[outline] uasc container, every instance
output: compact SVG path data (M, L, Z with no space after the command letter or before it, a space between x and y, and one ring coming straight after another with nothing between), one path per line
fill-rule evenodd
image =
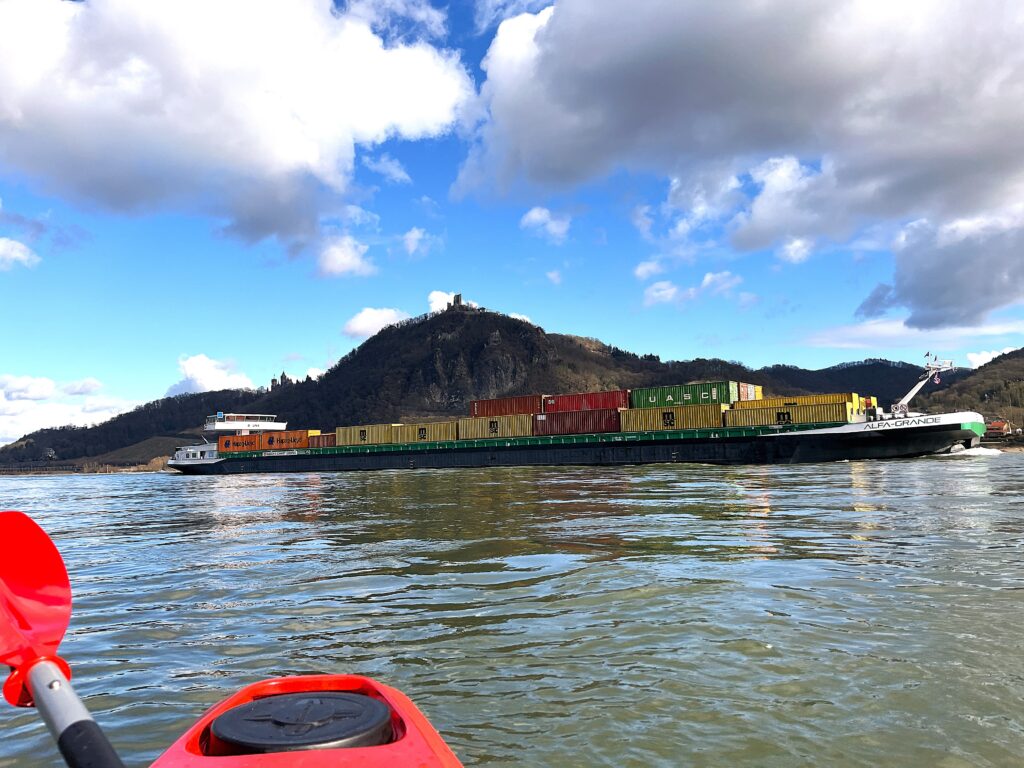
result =
M859 396L855 393L830 393L802 396L787 396L768 398L752 401L743 401L735 403L733 407L738 409L798 405L812 405L848 402L854 404L854 409L859 411Z
M650 387L630 390L630 408L670 407L717 403L729 404L739 399L739 382L705 382L657 387Z
M772 407L732 409L725 412L725 426L730 427L757 426L770 426L794 424L828 423L837 422L848 423L854 420L853 402L837 402L811 405L783 405Z
M320 430L283 430L285 431L265 432L261 434L260 446L262 450L281 450L304 449L309 447L309 436L320 436Z
M529 436L533 435L533 414L515 414L517 415L498 416L458 419L458 439L462 440L471 439L492 439Z
M631 409L621 411L621 432L634 432L721 428L723 424L723 412L728 409L728 405L720 404L655 408Z
M629 408L629 390L612 390L608 391L544 396L542 400L543 412L547 413L603 409Z
M527 395L485 400L471 400L469 413L471 417L511 415L518 414L533 414L542 412L542 395Z
M535 436L605 433L620 431L620 411L616 409L599 409L594 410L537 414L533 418L533 432Z
M414 424L404 424L395 428L395 443L403 443L453 441L457 439L457 422L453 421L433 422Z
M395 443L396 430L403 424L375 424L369 425L336 427L336 446L365 445L386 444Z
M223 435L218 437L218 452L251 451L255 451L260 450L260 434L248 434L246 435Z

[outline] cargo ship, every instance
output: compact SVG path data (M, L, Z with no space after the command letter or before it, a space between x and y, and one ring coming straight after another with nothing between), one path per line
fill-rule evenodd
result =
M875 398L854 393L837 393L792 397L765 397L759 385L728 381L557 395L532 395L470 401L468 417L412 424L386 423L339 426L332 430L290 430L273 415L219 413L208 418L204 430L217 436L217 441L177 448L167 467L188 474L235 474L265 472L318 472L397 469L640 464L656 463L777 464L866 459L907 458L956 451L977 446L985 430L983 416L974 412L927 414L910 411L909 403L927 382L953 367L951 361L931 361L909 393L887 410Z

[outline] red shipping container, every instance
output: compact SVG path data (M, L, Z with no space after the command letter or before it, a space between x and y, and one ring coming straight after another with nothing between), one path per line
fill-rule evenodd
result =
M309 448L319 448L336 447L336 432L330 432L324 434L312 436L309 437Z
M542 395L527 395L522 396L485 400L474 400L470 402L470 417L517 415L518 414L536 414L542 412Z
M629 408L629 390L615 390L607 391L549 396L544 397L542 401L544 413L554 413L559 412L625 408Z
M599 409L593 410L558 412L546 414L535 414L534 419L534 436L605 433L620 431L620 414L618 409Z

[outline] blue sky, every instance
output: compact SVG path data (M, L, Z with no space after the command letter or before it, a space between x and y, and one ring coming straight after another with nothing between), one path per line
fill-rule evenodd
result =
M725 12L705 2L606 0L468 0L444 6L420 0L249 2L242 17L228 4L179 2L170 11L123 0L6 0L0 14L0 444L41 426L92 423L168 393L265 384L281 372L317 375L386 322L425 313L452 291L491 309L524 316L549 331L591 336L625 349L676 360L712 355L757 366L781 362L814 368L869 357L917 360L934 350L969 366L1024 343L1024 125L1022 19L1007 2L978 20L967 5L771 2Z

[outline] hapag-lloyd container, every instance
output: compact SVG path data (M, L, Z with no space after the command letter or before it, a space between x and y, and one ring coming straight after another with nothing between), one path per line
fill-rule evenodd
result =
M336 428L336 446L387 444L395 443L396 431L403 424L372 424L374 425L346 426Z
M800 405L754 408L732 409L725 412L725 426L730 427L753 426L767 426L835 422L849 423L853 420L854 408L852 402L837 402L833 403L810 405Z
M721 404L657 408L629 409L620 412L621 428L622 432L635 432L719 428L723 426L723 411L727 410L729 406Z
M218 437L218 452L251 451L255 451L260 450L260 434L248 434L246 435L223 435Z
M534 414L542 412L542 395L527 395L504 398L470 401L470 410L469 415L473 417L513 415L518 414Z
M634 389L630 393L630 408L670 407L718 403L728 404L739 400L739 383L734 381L708 382Z
M515 415L458 419L458 439L462 440L473 439L491 439L529 436L533 436L533 414L517 414Z
M540 436L605 433L620 431L620 413L618 409L598 409L594 410L535 414L533 418L533 435Z
M544 396L542 400L543 413L605 409L629 408L629 390L612 390L606 391Z
M457 422L453 421L435 422L412 424L405 424L395 428L395 443L403 443L453 441L457 439Z
M309 436L320 436L320 430L287 430L281 431L265 432L261 434L260 445L261 450L288 450L309 448Z

